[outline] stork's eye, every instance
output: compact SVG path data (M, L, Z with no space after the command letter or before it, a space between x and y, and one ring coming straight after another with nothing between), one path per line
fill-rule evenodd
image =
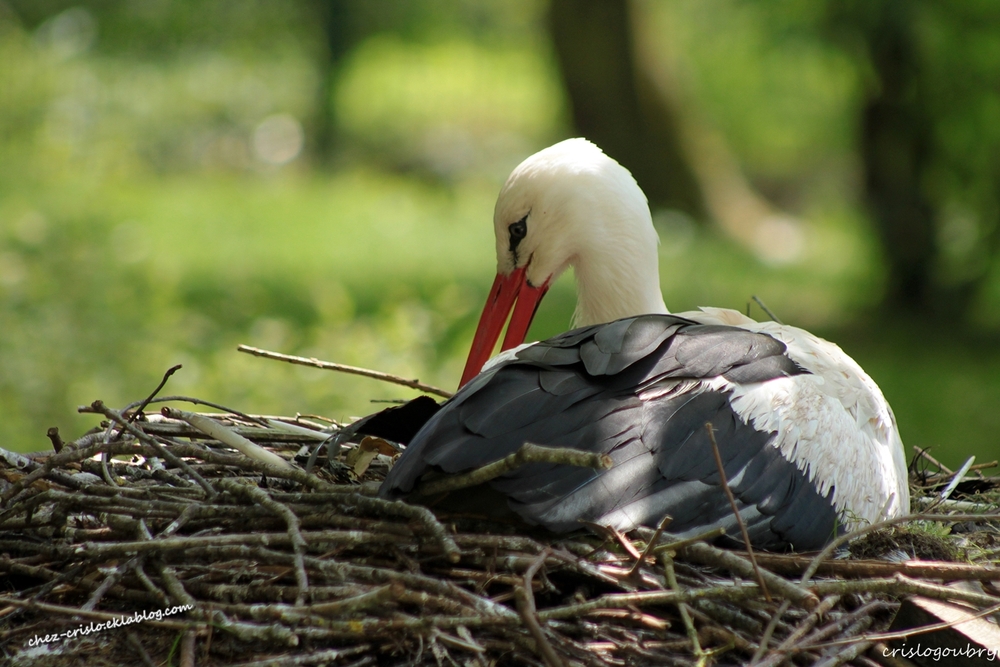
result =
M515 251L519 243L523 240L527 233L527 214L523 218L516 222L508 226L509 238L509 248L511 252Z

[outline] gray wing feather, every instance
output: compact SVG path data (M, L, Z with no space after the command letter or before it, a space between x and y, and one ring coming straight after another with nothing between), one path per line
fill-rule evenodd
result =
M647 315L572 331L521 350L514 359L481 374L456 394L415 436L378 491L382 497L399 497L411 491L421 476L432 470L451 474L471 470L515 452L525 442L608 454L615 465L606 471L541 463L524 466L489 482L492 487L507 497L510 508L529 522L562 532L579 528L581 520L609 524L621 529L656 524L665 513L673 516L672 532L699 531L718 524L734 530L735 520L718 480L718 472L704 424L712 423L726 473L755 547L812 549L828 541L837 519L829 495L821 496L805 474L770 445L774 435L743 423L730 407L728 394L709 389L700 381L722 376L733 382L757 382L806 372L786 357L784 344L769 336L733 327L701 325L673 315ZM638 393L658 382L675 379L692 380L684 389L646 401Z

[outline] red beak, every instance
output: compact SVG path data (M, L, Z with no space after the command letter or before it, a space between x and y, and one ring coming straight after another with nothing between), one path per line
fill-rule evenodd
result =
M501 350L507 350L523 343L538 306L549 287L548 279L541 287L531 286L527 281L524 267L513 270L509 275L497 274L481 316L459 387L463 386L480 372L483 366L490 357L509 313L513 310Z

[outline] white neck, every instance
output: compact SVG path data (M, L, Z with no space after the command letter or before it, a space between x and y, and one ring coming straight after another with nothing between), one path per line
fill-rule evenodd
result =
M573 320L574 326L585 326L643 314L668 314L660 288L658 266L658 239L650 222L646 225L632 225L614 228L638 232L634 235L620 233L614 238L595 239L586 245L588 250L581 250L580 256L571 259L577 285L577 305ZM603 225L595 229L608 229Z

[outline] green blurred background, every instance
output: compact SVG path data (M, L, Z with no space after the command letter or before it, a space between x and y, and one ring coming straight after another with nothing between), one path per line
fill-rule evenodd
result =
M373 411L372 400L407 398L413 393L374 381L256 359L234 351L238 343L369 367L454 388L493 271L492 206L506 174L525 156L564 137L586 134L633 171L650 197L661 239L661 277L667 303L675 312L709 304L745 310L756 294L783 320L837 341L871 373L893 406L906 444L924 447L953 467L974 453L982 460L1000 455L1000 280L996 260L1000 204L1000 6L992 0L923 1L583 0L327 1L0 0L0 446L21 451L45 449L48 426L74 438L97 421L74 410L98 397L115 406L147 395L170 365L183 363L166 390L269 414L316 413L340 419ZM540 338L567 329L574 302L569 275L550 292L531 334Z

